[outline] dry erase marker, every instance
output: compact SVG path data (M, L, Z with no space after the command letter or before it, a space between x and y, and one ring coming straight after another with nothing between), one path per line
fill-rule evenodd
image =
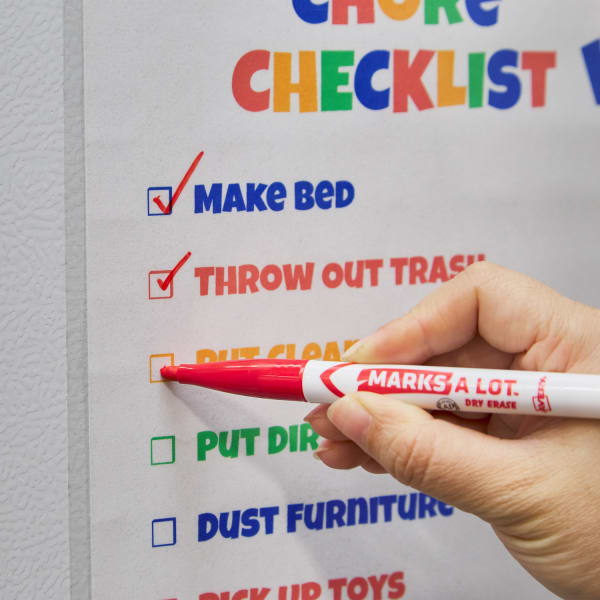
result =
M302 360L257 359L162 367L161 375L166 379L236 394L266 398L323 403L330 403L351 392L364 391L387 395L431 410L462 411L531 415L542 415L587 418L600 418L600 375L589 375L484 369L402 365L384 365Z

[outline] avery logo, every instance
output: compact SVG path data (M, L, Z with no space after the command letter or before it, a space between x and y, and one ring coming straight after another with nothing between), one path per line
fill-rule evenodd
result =
M550 403L549 398L545 393L545 389L546 377L542 377L539 381L538 387L538 391L537 395L533 396L532 400L535 410L539 412L551 412L552 410Z
M391 393L425 393L446 395L450 394L452 373L415 369L370 368L362 370L358 378L358 391L369 391L382 394Z

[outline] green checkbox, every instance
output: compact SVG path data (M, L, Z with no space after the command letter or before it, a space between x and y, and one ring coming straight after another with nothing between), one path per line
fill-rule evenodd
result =
M175 463L175 436L162 436L151 438L150 442L151 464L152 466L158 465L171 464Z

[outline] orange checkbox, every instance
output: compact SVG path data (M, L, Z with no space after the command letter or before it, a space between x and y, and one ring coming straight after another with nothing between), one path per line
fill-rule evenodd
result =
M149 383L158 383L168 381L163 379L160 373L160 369L165 366L175 366L174 353L166 353L162 354L154 354L149 356Z

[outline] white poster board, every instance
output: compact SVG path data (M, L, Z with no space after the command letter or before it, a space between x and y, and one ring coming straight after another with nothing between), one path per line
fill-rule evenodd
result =
M295 600L385 598L551 598L514 563L486 524L382 476L329 470L310 457L317 438L303 421L306 405L247 399L161 382L161 365L223 359L270 357L337 359L348 344L407 310L434 287L482 257L566 285L571 265L586 264L600 214L597 197L600 8L594 0L580 0L574 8L562 3L472 0L256 1L84 2L85 122L93 599Z

